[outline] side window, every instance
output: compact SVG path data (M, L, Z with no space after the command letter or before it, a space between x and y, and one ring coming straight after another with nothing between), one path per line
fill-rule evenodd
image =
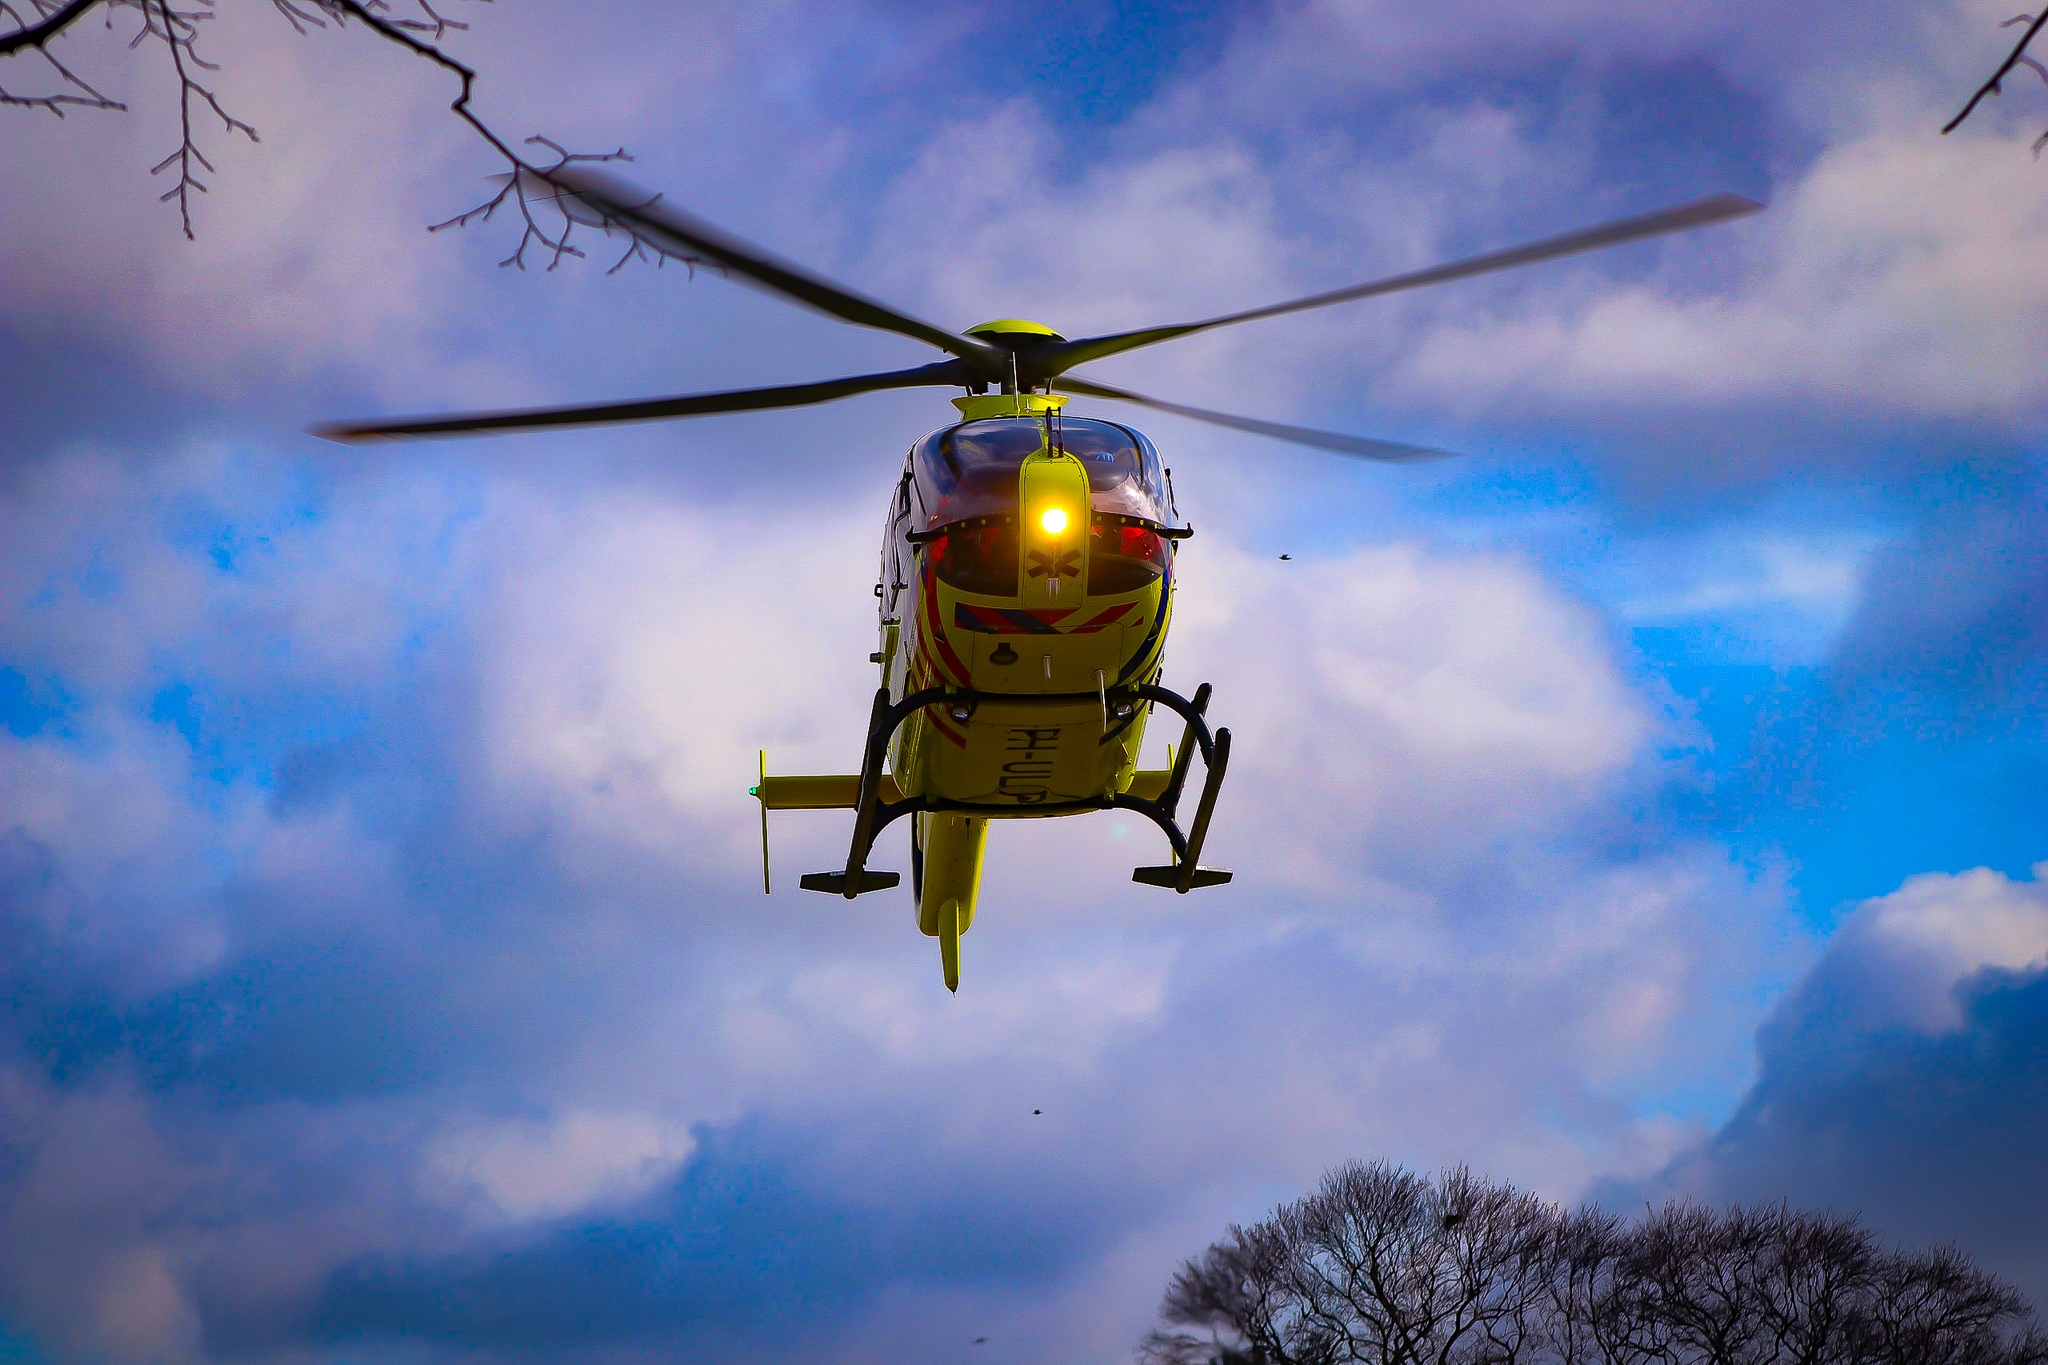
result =
M889 518L889 529L892 539L908 529L904 524L910 518L912 476L907 470L897 484Z
M893 620L898 616L897 599L907 585L910 567L903 558L903 536L908 533L911 501L911 476L907 469L896 488L886 525L882 557L881 599L884 619Z
M1170 522L1178 518L1171 481L1171 470L1165 469L1156 449L1148 438L1139 432L1137 440L1141 455L1142 478L1145 488L1155 504L1166 513L1163 519Z

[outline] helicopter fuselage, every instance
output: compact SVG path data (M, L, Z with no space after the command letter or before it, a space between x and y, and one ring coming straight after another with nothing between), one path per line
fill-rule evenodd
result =
M1130 700L1130 687L1157 683L1172 609L1174 545L1188 531L1176 523L1165 471L1142 434L1111 422L1061 420L1059 396L1011 394L956 400L967 420L926 436L908 455L890 505L878 585L882 682L892 702L935 688L959 696L914 710L895 731L889 747L889 772L900 796L972 808L973 814L930 810L913 816L920 927L937 936L948 913L970 923L988 820L1062 815L1101 806L1134 787L1149 704ZM1144 784L1155 796L1166 774Z

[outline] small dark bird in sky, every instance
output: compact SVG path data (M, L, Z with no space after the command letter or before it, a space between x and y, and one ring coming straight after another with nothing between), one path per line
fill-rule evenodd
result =
M1290 561L1292 557L1290 554L1283 553L1278 557L1282 561Z
M1451 1229L1464 1220L1465 1216L1464 1212L1453 1212L1442 1216L1442 1226L1447 1230Z
M1034 1116L1038 1116L1042 1114L1042 1111L1038 1109L1034 1109L1032 1112Z
M973 1344L979 1345L981 1344L985 1344L989 1339L985 1336L974 1338Z

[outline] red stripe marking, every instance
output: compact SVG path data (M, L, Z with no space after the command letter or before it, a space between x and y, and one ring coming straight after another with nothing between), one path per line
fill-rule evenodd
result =
M955 732L946 722L937 703L922 708L923 715L943 737L957 746L965 748L966 742L964 734ZM906 681L908 691L918 691L932 684L935 676L927 661L918 657L911 663Z
M970 681L970 670L953 649L939 617L937 581L934 569L927 568L923 576L924 601L921 615L932 636L940 660L954 673L953 682L965 687Z
M926 716L940 735L958 747L965 748L966 740L964 733L957 732L943 719L938 707L935 705L924 708Z
M1020 634L1095 633L1124 619L1136 604L1126 602L1109 606L1082 624L1071 626L1062 624L1075 617L1078 608L1041 609L999 608L955 602L955 623L964 629L990 634ZM1043 629L1034 629L1032 622Z
M1111 606L1084 624L1075 628L1074 633L1092 633L1100 630L1120 619L1134 604L1126 602Z

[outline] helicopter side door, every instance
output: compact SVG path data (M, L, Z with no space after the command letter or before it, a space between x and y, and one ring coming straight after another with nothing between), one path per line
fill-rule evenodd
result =
M915 566L907 537L912 529L912 477L908 463L895 488L886 521L877 591L879 614L879 657L885 686L894 685L897 672L892 663L899 647L900 626L908 592L915 578Z

